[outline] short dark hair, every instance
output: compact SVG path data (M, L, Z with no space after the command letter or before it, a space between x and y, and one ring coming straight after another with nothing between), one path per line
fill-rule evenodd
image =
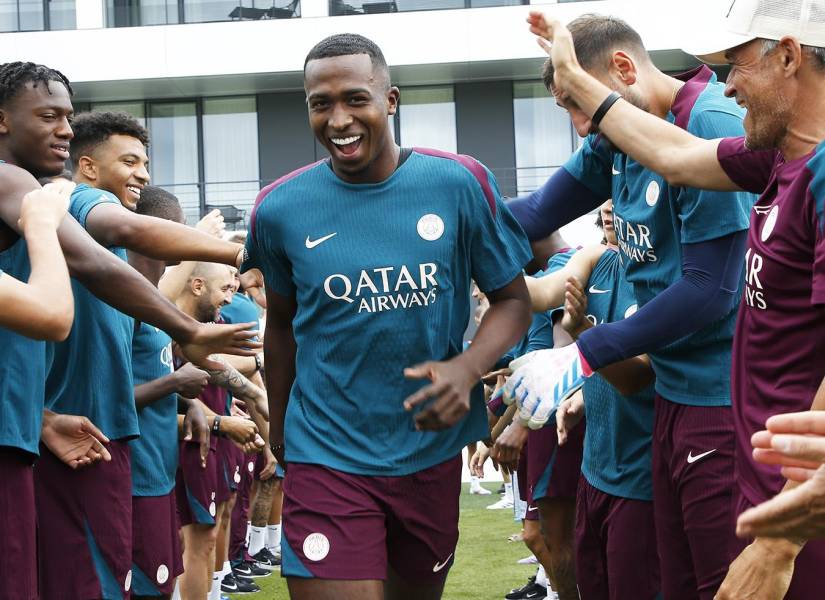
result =
M635 52L640 60L650 59L640 35L624 21L616 17L596 14L584 14L570 22L567 27L573 38L575 52L580 65L587 71L606 68L608 55L617 49L630 50ZM553 86L554 68L549 57L543 65L542 76L545 87L550 91Z
M361 54L365 54L369 56L374 68L385 72L389 82L389 69L383 53L376 43L362 35L351 33L343 33L330 36L320 41L310 50L305 59L304 72L309 61L327 58Z
M145 186L141 192L140 198L136 206L136 213L140 214L177 222L183 213L179 201L175 195L162 188L155 186Z
M136 138L146 147L149 143L148 131L132 116L124 113L114 112L90 112L77 115L72 123L74 134L70 147L70 154L72 162L76 167L81 156L88 155L99 145L103 143L112 135L124 135Z
M0 64L0 106L4 106L30 81L35 88L40 82L48 87L48 83L52 81L59 82L65 86L70 96L74 94L68 79L60 72L43 65L30 62L17 61Z

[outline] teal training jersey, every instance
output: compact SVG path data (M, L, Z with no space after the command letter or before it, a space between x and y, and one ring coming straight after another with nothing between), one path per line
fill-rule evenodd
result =
M172 393L137 411L140 433L140 437L130 442L132 471L132 496L164 496L174 489L178 455L177 394ZM133 337L132 348L132 371L135 387L170 375L173 371L171 339L166 333L149 324L141 323Z
M243 293L237 293L233 295L231 303L221 307L220 313L225 323L233 324L238 323L259 322L259 315L257 306L253 300Z
M86 416L111 439L131 438L139 434L134 400L132 370L132 344L134 320L97 298L76 280L71 280L75 303L74 324L67 341L49 344L52 358L46 380L46 406L56 412ZM120 204L115 195L81 184L71 194L69 213L85 228L88 213L103 202ZM113 246L110 251L126 262L126 250Z
M651 501L652 497L651 447L654 414L653 385L641 392L625 397L599 375L595 375L586 381L583 389L587 421L581 470L583 475L592 486L606 493L619 497ZM637 308L632 287L626 279L621 266L619 253L609 248L597 262L587 284L588 318L596 324L617 321L631 315Z
M628 280L632 283L635 296L641 307L683 275L681 245L707 241L748 229L750 209L756 199L752 194L708 191L668 185L662 177L612 148L604 138L590 135L563 168L594 192L614 201L614 222ZM656 373L656 391L668 400L682 404L713 406L730 405L730 378L731 348L738 301L729 313L718 321L649 354ZM743 110L723 95L724 87L706 66L684 75L686 82L679 92L666 119L696 136L708 139L742 135Z
M42 422L43 398L46 364L45 342L34 340L0 327L0 445L18 448L37 455ZM0 253L0 268L8 275L27 282L31 271L26 242L21 236L12 246Z
M296 378L290 396L285 425L287 462L319 464L346 472L369 475L404 475L424 469L456 456L463 446L488 434L481 384L472 390L471 411L457 425L440 432L416 431L412 414L403 409L403 399L430 382L405 379L403 369L425 361L450 359L461 352L463 334L470 320L470 278L486 293L502 288L518 277L532 255L522 230L502 202L493 175L473 158L417 148L385 182L355 185L339 180L325 161L293 172L261 191L251 218L244 269L261 268L269 290L298 300L293 329L297 345Z

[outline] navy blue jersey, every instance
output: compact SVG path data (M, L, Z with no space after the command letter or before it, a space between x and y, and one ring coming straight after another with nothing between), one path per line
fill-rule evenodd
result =
M469 322L471 278L483 292L498 290L517 278L532 255L523 232L502 202L492 173L472 158L417 148L389 178L379 183L353 185L338 178L326 162L316 163L282 178L261 192L251 218L244 269L261 268L269 290L298 300L293 329L297 345L296 378L291 393L285 423L287 462L320 464L343 471L368 475L406 475L455 457L466 443L486 437L486 422L481 384L472 391L471 412L454 427L437 433L415 430L413 415L404 410L402 400L428 383L404 378L403 369L428 360L448 360L461 352L463 335Z

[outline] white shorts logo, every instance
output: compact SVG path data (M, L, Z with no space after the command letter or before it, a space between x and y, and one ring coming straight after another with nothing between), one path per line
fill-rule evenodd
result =
M624 318L628 318L636 312L637 312L638 308L637 304L634 304L629 307L625 310Z
M124 586L124 590L128 592L130 590L132 581L132 570L130 569L127 573L125 580Z
M241 479L241 476L239 470L236 468L233 479L236 484L240 483Z
M656 180L652 180L649 184L646 191L646 201L649 206L655 206L659 198L660 192L660 186Z
M160 585L164 584L168 581L169 575L169 570L167 566L161 563L157 570L156 576L156 580Z
M445 227L443 221L438 215L432 214L426 214L420 218L417 224L417 231L420 237L427 241L433 241L437 240L443 235Z
M216 502L212 501L209 506L209 512L212 517L216 517Z
M330 544L328 539L323 533L312 533L303 541L303 554L310 560L316 562L323 560L328 555L330 548Z
M254 461L250 461L247 466L247 468L249 473L253 473L254 471L255 465Z
M761 234L761 241L764 242L769 238L773 231L778 217L779 207L780 206L776 205L769 212L762 229Z

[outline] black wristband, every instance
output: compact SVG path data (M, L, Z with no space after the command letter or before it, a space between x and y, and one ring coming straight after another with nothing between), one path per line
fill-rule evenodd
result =
M280 444L270 444L270 449L273 454L277 456L277 454L281 452L284 448L284 444L282 443L278 443Z
M218 435L220 434L220 430L221 416L216 414L214 418L212 429L212 433Z
M618 92L614 91L608 95L595 112L591 119L591 123L597 127L608 111L622 96Z

